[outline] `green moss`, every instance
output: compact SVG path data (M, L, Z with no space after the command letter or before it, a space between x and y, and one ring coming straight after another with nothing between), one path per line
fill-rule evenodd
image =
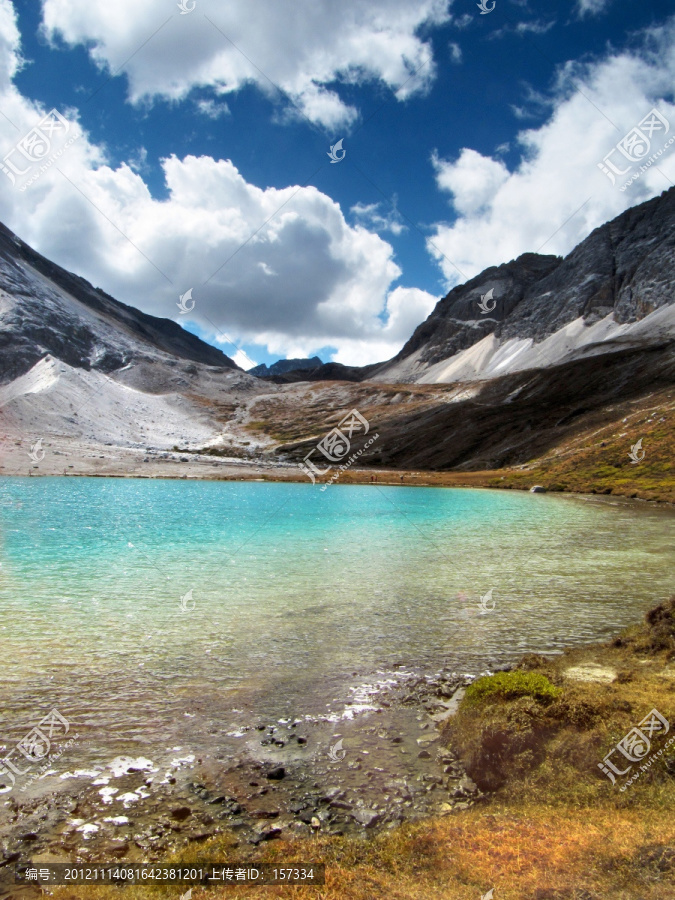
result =
M463 701L466 706L475 706L489 699L512 699L523 696L529 696L543 703L548 703L558 698L562 691L554 686L545 676L534 672L513 671L498 673L494 675L481 677L468 687Z

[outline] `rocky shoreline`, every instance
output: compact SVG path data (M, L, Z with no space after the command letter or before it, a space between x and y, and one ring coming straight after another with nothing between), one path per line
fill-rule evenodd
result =
M327 719L254 723L249 727L247 749L232 759L178 757L165 773L146 758L117 758L109 766L77 771L49 793L33 796L16 791L0 799L6 814L1 826L0 897L8 896L15 868L38 862L155 862L193 842L201 842L223 831L234 832L240 846L255 846L266 840L312 835L370 834L428 816L467 809L483 796L442 739L439 730L456 709L471 676L443 670L430 676L409 673L377 694L370 707L339 723Z

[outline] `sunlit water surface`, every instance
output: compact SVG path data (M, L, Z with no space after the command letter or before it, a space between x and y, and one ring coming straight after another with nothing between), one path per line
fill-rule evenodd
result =
M56 707L87 736L68 751L70 765L106 759L120 751L159 754L177 743L208 747L235 739L240 726L285 716L344 715L360 685L405 670L433 671L447 663L460 672L478 672L514 660L525 651L551 652L607 636L639 618L647 607L672 592L667 570L671 559L673 512L633 503L513 492L335 485L322 493L312 485L115 479L0 479L0 683L2 694L0 745L10 746L51 708ZM480 615L479 599L491 589L490 611Z

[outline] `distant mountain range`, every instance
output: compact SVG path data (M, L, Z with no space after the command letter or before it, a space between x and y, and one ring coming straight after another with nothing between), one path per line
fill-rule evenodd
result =
M321 362L319 358L285 360L244 373L229 357L169 320L150 316L123 304L35 252L8 229L0 225L0 440L4 455L0 471L25 471L27 447L40 437L52 454L30 467L41 471L74 471L138 474L160 459L176 464L199 461L214 475L223 458L291 464L302 459L350 408L356 408L377 428L379 439L361 458L361 464L375 467L476 470L520 465L562 446L565 458L600 427L615 435L620 460L624 442L661 429L650 437L652 459L671 424L672 385L675 380L675 188L602 225L565 258L529 253L487 271L450 291L392 360L359 368ZM640 423L640 434L627 431L632 421ZM650 410L641 420L635 410ZM666 442L659 452L667 459Z
M284 375L290 372L302 372L319 368L324 364L319 357L315 356L310 358L281 359L269 366L262 364L248 370L248 373L256 377L267 377Z
M613 350L649 347L673 336L675 329L675 187L659 196L627 211L594 231L564 258L527 252L511 262L489 268L464 284L451 289L393 359L378 365L348 367L335 363L308 373L287 370L285 381L330 379L398 383L447 383L487 379L529 369L541 368Z
M444 383L491 378L532 368L540 368L614 350L649 346L672 336L675 330L675 192L674 188L628 211L595 230L565 258L528 253L500 266L492 267L447 294L391 361L360 367L323 362L318 358L280 360L270 366L259 365L248 374L282 383L333 380L403 383ZM230 357L181 328L175 321L150 316L120 302L37 253L4 226L0 225L0 384L22 375L47 353L74 367L111 373L145 357L165 356L225 368L238 368Z

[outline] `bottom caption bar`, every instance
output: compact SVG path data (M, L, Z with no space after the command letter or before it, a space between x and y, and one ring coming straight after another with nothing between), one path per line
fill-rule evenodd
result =
M15 883L52 884L56 885L105 883L124 884L150 883L155 884L204 884L213 883L250 884L298 884L325 885L325 864L283 865L264 865L242 864L234 865L219 862L201 867L165 867L145 865L103 865L79 867L68 864L39 864L35 866L22 866L15 870Z

